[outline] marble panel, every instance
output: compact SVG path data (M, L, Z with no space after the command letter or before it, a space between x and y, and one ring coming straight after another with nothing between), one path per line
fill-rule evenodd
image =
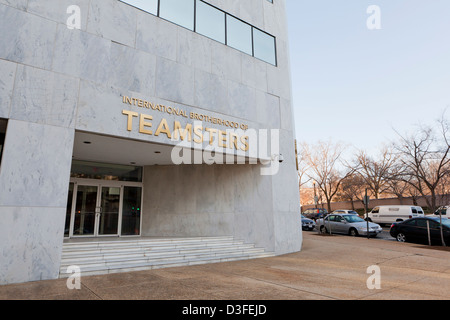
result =
M300 251L302 246L302 236L301 219L298 212L288 213L273 212L274 241L275 249L276 254L281 255Z
M8 6L0 4L0 30L8 30L8 32L0 32L0 58L7 60L26 64L45 69L50 69L52 62L54 42L57 24L56 22L50 21Z
M128 47L120 44L112 43L111 48L111 60L114 64L110 69L110 77L109 82L112 86L135 92L153 96L155 92L156 78L156 56L151 54Z
M40 16L53 21L63 24L67 24L68 19L73 16L73 12L71 11L68 12L69 7L75 5L80 8L80 14L81 30L86 31L89 8L89 0L44 0L46 1L38 0L28 0L27 12L33 13Z
M157 58L157 71L156 96L160 98L179 103L190 105L194 105L194 72L193 68L162 58Z
M237 117L251 121L257 121L256 109L256 91L255 89L233 81L228 81L228 103L230 107L229 113L233 116Z
M174 24L144 12L138 11L137 18L136 47L138 50L142 50L161 57L175 61L177 60L177 30L180 28Z
M217 196L217 200L215 206L215 212L218 214L226 214L234 211L235 205L234 201L235 191L233 186L235 182L235 165L216 165L214 169L215 169L214 184L215 193Z
M74 136L74 130L60 127L37 124L13 120L9 120L0 172L0 206L22 206L65 207L67 202L67 187L69 183Z
M212 47L216 41L210 39L206 37L193 32L187 29L182 28L178 28L177 57L177 62L179 62L186 65L191 66L206 72L211 72L212 64Z
M271 211L265 210L267 211L257 211L239 212L234 215L234 237L238 239L244 239L245 242L254 243L258 247L264 248L268 251L274 251L275 247L274 246L275 237L273 227L273 217Z
M248 0L246 1L240 1L239 18L256 27L261 29L264 28L264 22L263 1L259 0Z
M248 55L243 54L241 58L242 62L242 72L243 76L242 79L242 83L246 85L257 89L263 91L267 91L267 63Z
M101 83L107 83L110 78L113 65L111 58L111 41L79 30L70 30L64 25L59 25L55 42L54 58L52 70L61 73L88 80L95 81Z
M2 222L0 225L0 250L1 254L0 265L0 285L33 281L54 279L58 278L64 233L65 208L35 207L6 207L0 206L0 215ZM64 189L68 189L66 185Z
M0 0L0 4L3 4L17 8L22 10L26 10L27 8L27 1L29 0Z
M264 128L271 129L276 129L280 127L280 101L279 97L274 96L270 94L257 90L256 91L256 101L257 117L257 121L262 124Z
M80 130L125 137L130 137L130 133L126 129L126 117L122 114L122 110L127 109L125 105L121 103L123 91L117 88L105 85L101 85L90 81L81 80L78 106L76 120L76 129Z
M293 131L295 125L294 120L294 112L291 101L286 99L281 98L283 99L280 99L280 124L282 129Z
M0 59L0 118L8 118L10 113L11 101L13 92L14 82L17 66L17 64L7 61Z
M136 38L136 20L138 11L134 8L120 1L114 0L100 0L98 1L90 1L88 22L87 23L87 31L103 38L109 39L129 46L134 47Z
M14 94L12 102L10 117L13 119L73 128L75 124L75 115L78 97L79 80L68 76L40 69L19 65L17 71Z
M195 105L200 108L226 114L228 113L227 88L227 82L225 79L213 74L204 72L196 69L195 74Z
M243 75L242 73L241 58L244 54L232 48L217 42L211 43L212 49L211 53L212 57L211 68L211 72L221 77L238 83L242 82Z

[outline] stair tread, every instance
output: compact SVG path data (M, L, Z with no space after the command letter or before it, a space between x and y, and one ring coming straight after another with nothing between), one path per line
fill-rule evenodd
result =
M60 277L69 276L66 272L68 266L75 265L80 266L84 275L91 275L121 272L178 266L183 266L259 258L273 256L274 254L252 244L247 244L232 237L223 237L184 238L162 239L137 239L118 241L77 242L69 243L64 243L60 268Z
M269 257L274 255L266 252L267 253L252 254L245 254L237 255L230 257L213 257L193 259L188 260L181 258L165 261L149 261L135 262L125 263L118 265L94 265L83 267L81 271L83 272L97 270L106 270L125 269L135 267L140 267L160 265L168 265L178 263L186 263L186 265L197 262L203 262L207 263L212 260L223 261L232 260L238 258L244 258L252 257L256 258L261 257ZM60 271L63 275L66 269L65 267L61 267Z
M153 256L120 257L116 257L109 259L91 259L93 260L86 259L82 260L72 259L63 261L61 265L67 266L72 265L81 265L93 263L112 263L124 261L136 261L138 260L147 261L164 259L168 259L174 257L182 257L186 259L193 257L224 256L228 256L236 254L250 254L265 253L264 249L258 248L253 249L236 251L238 250L232 250L221 252L196 252L184 254L164 254Z

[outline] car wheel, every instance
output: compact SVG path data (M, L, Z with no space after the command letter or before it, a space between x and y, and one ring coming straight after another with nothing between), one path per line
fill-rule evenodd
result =
M397 241L400 242L406 242L406 236L402 233L398 233L396 237Z
M329 233L326 227L325 226L321 226L320 228L320 232L323 233Z
M359 236L358 235L358 233L356 229L352 228L349 230L349 235L355 237Z

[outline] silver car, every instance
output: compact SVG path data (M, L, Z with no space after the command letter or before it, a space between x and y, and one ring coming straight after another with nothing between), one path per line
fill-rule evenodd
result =
M380 225L370 222L369 223L369 231L367 231L367 222L358 216L351 214L331 214L324 218L326 219L321 219L317 220L316 228L322 232L332 233L347 234L353 236L363 235L367 236L367 232L369 232L369 236L375 237L383 231Z

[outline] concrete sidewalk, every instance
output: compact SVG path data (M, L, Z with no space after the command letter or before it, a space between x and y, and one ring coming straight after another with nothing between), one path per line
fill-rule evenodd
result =
M331 300L339 299L349 300L366 299L392 300L429 299L449 300L450 284L450 252L430 249L425 246L414 244L403 244L389 241L341 236L324 236L304 232L303 252L282 256L255 260L146 271L141 272L85 277L81 278L82 286L80 290L69 290L66 285L66 279L0 286L0 299L39 299L88 300L92 299L145 300ZM368 290L366 282L371 274L367 274L367 267L377 264L381 269L381 290Z

